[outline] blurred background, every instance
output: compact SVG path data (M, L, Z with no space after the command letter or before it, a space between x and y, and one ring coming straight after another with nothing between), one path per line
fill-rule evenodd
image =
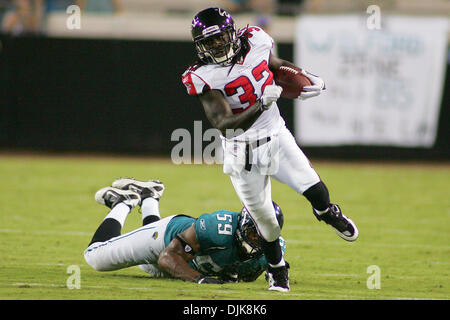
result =
M168 156L176 142L171 141L171 133L179 127L194 132L194 121L202 121L203 131L211 127L198 100L188 96L179 78L196 56L190 36L190 23L195 13L209 6L219 6L230 10L239 28L248 24L261 26L274 38L279 56L323 77L327 85L327 91L314 101L301 103L282 99L278 104L287 124L309 157L331 159L356 159L449 160L450 54L448 49L450 0L390 0L374 1L352 0L228 0L218 1L196 0L93 0L76 1L55 0L0 0L0 152L100 153ZM78 20L72 4L81 8Z

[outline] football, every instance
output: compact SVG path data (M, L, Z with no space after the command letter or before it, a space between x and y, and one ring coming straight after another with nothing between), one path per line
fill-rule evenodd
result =
M275 83L283 88L283 93L282 91L281 97L290 99L294 99L298 98L304 86L312 85L308 78L301 73L301 69L286 66L282 66L274 72L274 77Z

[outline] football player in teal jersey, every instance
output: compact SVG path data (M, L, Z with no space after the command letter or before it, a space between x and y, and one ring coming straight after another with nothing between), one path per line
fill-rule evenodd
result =
M112 186L100 189L95 196L96 201L111 209L96 231L84 255L86 262L97 271L111 271L133 266L137 266L154 277L172 277L199 283L219 283L256 280L267 268L267 262L261 248L257 229L245 207L239 212L220 210L203 214L196 218L184 215L171 215L161 219L159 209L159 201L165 189L164 184L157 180L141 181L134 179L124 178L113 181ZM143 226L121 236L121 230L129 213L137 206L141 207ZM279 206L273 203L281 229L283 223L283 215ZM286 247L284 239L280 237L280 244L284 253Z

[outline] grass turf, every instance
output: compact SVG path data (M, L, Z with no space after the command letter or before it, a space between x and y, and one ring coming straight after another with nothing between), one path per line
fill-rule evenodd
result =
M273 198L282 208L286 219L282 234L287 241L286 259L291 264L290 277L291 291L287 293L269 292L263 276L252 283L246 283L204 286L171 279L151 279L136 267L110 272L98 272L90 268L83 259L83 252L96 228L107 213L107 208L96 203L93 198L97 189L109 185L116 177L131 176L142 179L159 178L165 183L167 189L160 203L162 217L179 213L195 216L221 208L239 211L241 206L229 180L217 165L174 165L169 160L95 157L43 156L26 156L4 155L0 157L0 176L2 181L0 227L0 299L56 300L105 299L217 300L224 299L258 300L287 299L303 300L366 299L450 299L449 267L450 263L450 207L448 194L450 177L449 164L437 165L312 162L328 187L333 201L340 204L345 214L352 218L359 227L360 237L355 243L348 243L338 237L330 227L316 220L307 201L286 186L273 180ZM368 289L368 266L377 265L380 271L380 289ZM80 289L68 289L69 267L74 265L80 269ZM131 231L142 223L137 209L128 216L123 232Z

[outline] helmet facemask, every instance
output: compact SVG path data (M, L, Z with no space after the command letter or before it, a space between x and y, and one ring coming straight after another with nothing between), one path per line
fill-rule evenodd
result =
M238 245L238 253L240 261L245 261L251 259L258 258L263 255L262 243L262 239L259 235L258 231L254 222L251 217L249 212L245 206L241 210L240 218L237 229L236 228L235 239ZM274 207L276 218L281 230L284 223L284 216L282 211L280 207L276 203L272 201Z
M194 41L199 59L208 63L213 63L225 66L230 65L233 59L240 51L240 40L237 36L234 27L228 27L221 30L218 26L213 26L204 30L203 35L197 37Z
M241 218L239 222L239 226L236 231L236 238L238 245L239 250L238 254L241 261L245 261L250 259L259 258L263 253L262 249L260 245L260 238L257 231L256 227L247 210L244 208L241 213Z

